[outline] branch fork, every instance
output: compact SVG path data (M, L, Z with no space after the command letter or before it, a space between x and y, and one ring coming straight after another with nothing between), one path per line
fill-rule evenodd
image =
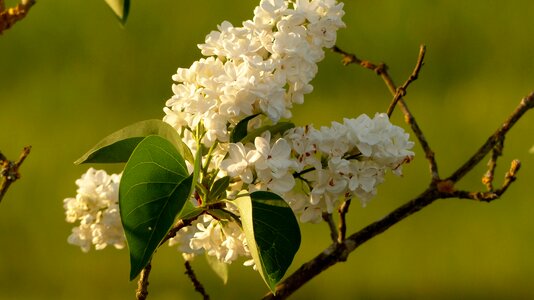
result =
M333 243L314 258L303 265L279 284L276 289L276 295L269 293L262 299L285 299L313 278L335 264L346 260L349 254L361 245L411 215L419 211L439 199L458 198L489 202L499 198L516 179L521 165L519 160L513 160L500 188L494 190L493 181L497 160L502 155L504 144L504 139L507 133L520 118L529 110L534 107L534 92L522 99L519 105L515 110L475 153L449 177L445 178L440 177L434 151L431 148L417 122L403 98L407 95L407 90L411 83L417 79L423 65L426 51L425 45L420 47L418 59L412 73L402 86L397 88L388 73L388 67L384 64L375 64L368 61L359 59L356 55L346 52L335 45L333 51L341 55L343 65L357 64L364 68L371 70L381 77L392 94L393 98L388 108L388 117L392 114L396 106L400 107L406 122L411 128L422 147L429 165L431 179L429 185L420 195L394 210L382 219L370 224L362 229L345 238L346 230L345 218L350 202L344 202L339 210L340 218L339 230L336 232L331 214L327 220L331 229ZM488 191L482 192L472 192L456 190L455 185L460 180L487 156L490 151L492 152L486 173L482 176L482 181Z
M18 160L16 161L11 161L6 158L1 152L0 155L0 204L11 184L20 178L19 168L25 160L29 154L31 150L31 146L26 146L23 150Z

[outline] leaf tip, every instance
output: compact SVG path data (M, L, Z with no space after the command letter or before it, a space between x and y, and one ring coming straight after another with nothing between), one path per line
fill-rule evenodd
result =
M83 164L85 161L85 157L82 157L73 162L73 164L78 165Z
M113 12L116 16L121 24L121 25L125 25L129 12L130 1L128 0L105 0L105 1L112 10Z

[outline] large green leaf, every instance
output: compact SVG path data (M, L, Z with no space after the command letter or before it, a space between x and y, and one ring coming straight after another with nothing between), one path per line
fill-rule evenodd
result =
M301 239L299 227L297 221L293 212L284 200L274 193L261 191L250 193L250 197L239 197L235 202L240 210L242 226L247 240L248 245L257 268L270 290L274 292L276 284L281 280L291 263L295 255L299 248Z
M118 18L123 24L126 22L128 15L129 11L130 1L128 0L105 0L106 2L113 11Z
M192 155L187 147L183 143L179 134L172 126L160 120L154 119L139 122L121 129L113 133L102 140L75 162L75 164L90 163L121 163L126 162L137 145L146 137L150 135L158 135L170 140L182 156L191 161L192 161Z
M188 176L185 161L172 144L164 138L157 136L148 136L137 145L125 167L120 183L119 192L119 202L121 219L129 248L131 265L130 280L136 277L140 272L150 261L152 255L172 226L176 216L182 209L190 194L192 181L192 176Z

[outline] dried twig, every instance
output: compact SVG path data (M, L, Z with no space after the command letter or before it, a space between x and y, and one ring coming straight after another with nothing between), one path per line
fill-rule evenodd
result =
M209 300L210 298L208 294L206 292L203 286L196 277L196 276L191 266L189 261L185 261L185 266L186 270L185 274L189 277L196 291L202 295L204 300Z
M262 299L285 299L309 281L338 262L344 262L352 251L367 241L386 230L400 221L430 204L438 198L438 194L435 188L429 188L418 197L410 201L392 212L384 218L367 226L358 232L351 235L341 243L334 243L324 250L318 255L303 265L279 284L276 288L276 295L269 293Z
M14 23L15 23L23 19L27 14L30 8L35 4L35 0L21 0L21 2L14 7L5 9L5 5L4 0L0 0L0 35L4 31L12 27Z
M490 159L488 162L488 169L482 179L482 184L486 185L487 189L489 192L493 191L494 187L493 188L494 173L497 165L496 161L502 154L504 144L504 140L500 140L495 146L492 151L492 154Z
M347 230L346 221L346 214L348 213L351 202L351 199L346 199L341 205L338 210L339 216L340 216L340 220L338 230L338 238L336 242L341 243L345 240L346 236L346 228Z
M534 107L534 93L532 93L523 99L512 115L505 121L494 135L490 136L487 140L469 160L448 178L449 179L455 182L462 178L472 169L493 149L504 140L506 134L517 121L530 109Z
M330 236L333 242L336 242L338 239L338 233L335 222L333 218L332 214L324 212L322 215L323 220L326 222L329 227L330 232Z
M138 288L136 294L138 300L145 300L148 294L149 276L151 269L151 263L148 264L141 272L138 282ZM185 227L190 225L198 216L193 218L187 219L179 219L170 231L168 232L166 237L162 241L159 246L163 245L167 241L175 236L179 230Z
M181 229L190 225L191 225L192 222L198 218L198 216L195 216L197 217L186 219L179 219L176 223L169 231L164 239L160 242L160 246L170 239L176 236L177 232Z
M402 97L402 93L400 93L399 99L395 100L401 108L404 115L406 123L408 123L419 141L425 153L425 156L429 162L430 170L433 182L436 182L440 180L437 163L436 163L434 151L430 147L423 133ZM365 68L373 71L382 78L391 93L395 97L397 94L397 88L389 74L387 65L383 64L375 64L365 60L361 60L356 57L357 56L344 51L334 45L333 51L342 55L342 62L344 65L357 64ZM416 79L421 68L424 63L424 60L426 49L424 45L420 46L418 59L414 71L408 80L407 79L408 84L405 83L404 92L411 82Z
M420 48L419 56L415 68L410 76L401 87L397 88L394 97L389 106L387 112L387 114L390 118L392 114L395 107L401 98L405 96L408 87L413 81L417 80L420 71L423 65L426 51L426 48L423 44Z
M457 198L468 199L479 201L490 202L499 198L508 188L516 179L516 175L521 165L519 160L513 160L510 167L509 171L505 174L505 178L502 187L494 191L493 188L486 192L476 192L458 191L454 191L453 195Z
M276 286L276 296L270 292L262 299L284 299L320 273L335 264L346 260L349 254L361 245L414 213L426 207L438 199L457 198L464 198L488 202L499 198L516 178L520 165L519 161L513 160L510 169L507 173L502 187L496 191L482 192L472 192L456 191L454 187L456 183L476 165L493 149L501 147L507 132L524 114L528 110L534 107L534 92L523 99L517 108L495 133L489 137L486 143L463 165L449 177L445 179L440 179L433 153L417 124L401 97L398 101L406 118L422 145L430 166L432 179L428 187L420 195L394 210L385 217L369 225L345 239L342 243L333 243L314 258L306 263ZM378 65L357 59L355 55L349 54L335 47L334 51L343 54L343 64L356 63L366 68L374 70L380 75L392 92L396 91L393 82L387 73L387 68L384 64ZM491 164L495 164L499 155L494 154L491 159ZM492 174L495 168L489 166Z
M148 279L151 269L151 263L147 263L149 264L141 271L140 278L138 282L138 287L136 291L136 299L139 300L144 300L147 298L148 294L148 287L149 283Z
M0 153L0 204L7 191L11 184L20 178L19 169L21 165L25 160L29 154L31 150L31 146L26 146L23 150L18 160L13 162L8 160L4 155Z

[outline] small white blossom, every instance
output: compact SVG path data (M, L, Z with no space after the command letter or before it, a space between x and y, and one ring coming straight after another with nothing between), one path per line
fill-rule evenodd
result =
M182 228L173 238L169 240L169 245L179 244L179 250L183 253L185 258L190 260L195 256L202 253L216 257L220 262L231 263L241 256L250 258L250 253L246 243L245 234L236 222L225 222L214 219L212 216L206 214L201 216L196 220L190 226Z
M93 244L97 250L103 249L107 246L112 245L119 250L125 247L125 237L120 218L118 207L118 190L120 179L120 175L115 174L109 175L103 170L96 170L91 168L79 179L75 181L78 186L77 194L75 198L66 198L64 201L64 206L66 217L66 221L70 223L80 222L78 226L73 228L71 235L68 238L68 243L80 246L83 252L88 252Z
M264 136L256 137L254 143L256 148L252 157L251 161L254 165L260 182L264 183L273 192L281 194L289 191L293 188L295 181L290 171L297 169L297 163L291 156L291 149L287 141L281 138L276 140L272 147L270 144L270 133L266 132Z
M236 176L240 177L243 182L247 183L251 183L253 179L252 171L249 164L253 157L254 153L246 150L244 145L241 143L230 143L229 146L229 157L221 162L220 166L221 170L226 171L229 176L236 177Z

